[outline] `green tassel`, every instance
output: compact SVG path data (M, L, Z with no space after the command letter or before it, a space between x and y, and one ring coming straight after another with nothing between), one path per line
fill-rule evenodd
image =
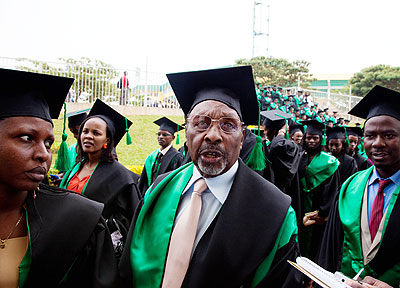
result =
M179 124L177 124L177 134L176 141L176 145L179 145Z
M127 145L131 145L132 144L132 140L130 135L129 132L129 128L127 123L127 119L125 116L126 130L126 143Z
M322 137L322 141L321 146L326 146L327 142L326 144L327 141L326 130L327 125L325 123L324 125L324 135Z
M262 140L263 139L259 136L256 137L256 142L257 142L253 148L246 162L246 165L250 167L251 169L260 171L264 169L266 165L265 161L265 157L263 149Z
M63 128L62 141L58 150L56 162L55 160L55 169L59 171L60 172L65 172L69 170L71 168L70 165L71 162L69 158L70 157L68 151L68 146L66 142L68 136L65 132L66 128L66 118L67 120L66 113L66 104L64 101L64 119Z
M345 133L346 139L346 143L349 148L350 146L350 142L348 136L346 127L344 126Z

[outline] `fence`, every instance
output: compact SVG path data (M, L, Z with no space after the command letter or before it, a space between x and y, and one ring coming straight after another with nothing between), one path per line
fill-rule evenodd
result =
M0 57L0 67L5 68L36 72L61 76L71 77L75 79L66 101L80 103L92 103L98 98L110 104L123 104L120 102L123 91L117 87L117 83L126 71L128 79L130 83L127 98L127 106L144 107L173 108L179 108L179 104L165 75L166 74L143 70L139 68L133 69L120 69L99 61L92 61L86 58L82 58L79 60L64 60L57 62L48 62L32 60L24 58L12 58ZM354 122L361 120L347 114L348 111L359 101L361 97L304 89L302 90L309 92L315 102L322 108L329 107L331 111L338 111L341 116ZM292 87L292 93L295 94L297 89Z

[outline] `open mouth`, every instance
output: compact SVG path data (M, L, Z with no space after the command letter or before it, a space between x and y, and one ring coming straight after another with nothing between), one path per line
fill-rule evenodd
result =
M206 149L200 152L200 156L203 161L211 164L212 163L218 162L223 158L224 154L217 150Z

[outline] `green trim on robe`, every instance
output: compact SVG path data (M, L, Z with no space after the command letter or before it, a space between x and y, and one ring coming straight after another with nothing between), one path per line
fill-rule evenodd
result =
M298 230L295 211L290 205L285 218L282 224L281 228L274 246L272 250L266 258L265 258L256 271L250 287L255 287L265 278L268 273L270 269L277 251L284 246L290 242L292 235L298 235ZM296 239L297 242L297 236Z
M28 213L26 209L26 221L28 233L28 241L29 241L27 250L23 259L18 267L19 271L19 286L17 287L24 287L29 274L31 262L32 262L31 242L30 231L28 219Z
M377 275L369 265L364 266L361 239L361 213L364 191L374 167L373 166L368 169L359 172L353 175L343 184L339 195L338 204L339 214L343 229L344 235L343 252L342 259L341 270L347 277L353 277L363 268L365 269L361 276L362 278L368 275L376 277L385 282L392 283L400 283L400 263L396 264L392 269L387 271L382 275ZM387 210L383 230L383 236L392 211L400 190L400 184L391 197Z
M159 152L159 149L158 149L149 154L145 161L144 168L147 174L148 186L151 186L152 170L153 166L155 163L155 161ZM158 173L158 168L157 171Z
M339 162L337 158L325 152L321 151L320 153L315 156L307 167L303 178L299 179L303 187L303 191L305 192L304 200L304 204L305 212L310 212L312 209L312 193L308 193L316 188L335 173L339 166Z
M134 276L133 287L160 287L162 280L167 253L175 217L180 199L183 191L192 176L194 164L190 162L172 172L167 176L152 190L149 189L145 196L143 205L140 212L133 232L130 250L131 267Z
M76 163L74 167L66 173L68 173L68 176L63 178L61 183L60 184L60 188L67 189L68 186L70 181L72 178L79 170L81 163ZM82 190L81 194L84 195L85 190L91 178L94 173L100 162L98 162L92 173L89 178L84 187ZM72 172L69 172L70 171Z

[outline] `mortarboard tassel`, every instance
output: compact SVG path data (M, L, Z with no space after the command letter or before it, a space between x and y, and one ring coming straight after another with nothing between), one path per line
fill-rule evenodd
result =
M248 160L247 158L246 165L248 166L252 169L255 170L260 171L264 169L266 165L265 160L265 155L263 149L262 141L262 137L260 135L260 103L258 102L259 113L258 116L258 135L256 138L256 143L249 155Z
M63 128L62 141L58 150L56 162L55 160L55 169L56 169L60 172L64 172L68 171L71 167L68 166L70 166L70 162L68 150L68 146L66 142L68 136L65 132L66 128L66 118L67 120L66 113L66 104L64 101L64 119Z
M346 126L343 126L345 131L346 141L347 146L350 147L350 142L348 137L347 130Z
M327 142L326 144L327 141L326 130L327 125L324 123L324 133L322 137L322 141L321 146L326 146Z
M177 134L176 141L176 145L179 145L179 124L177 124Z
M126 130L126 143L127 145L131 145L132 144L132 140L130 135L129 133L129 129L127 121L127 119L125 116Z

